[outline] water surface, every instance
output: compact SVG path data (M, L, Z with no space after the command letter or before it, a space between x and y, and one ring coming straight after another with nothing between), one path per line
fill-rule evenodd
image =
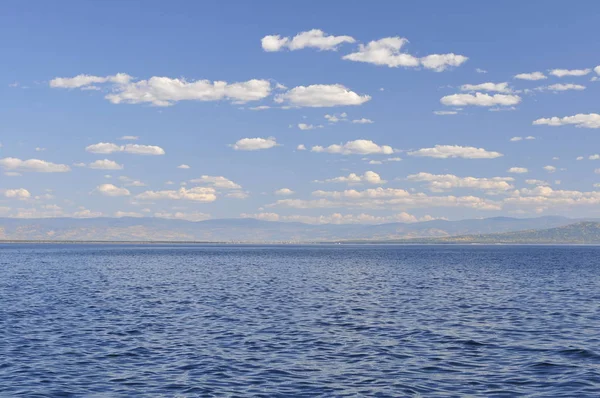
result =
M220 396L308 397L359 396L480 396L599 397L600 385L600 247L425 246L342 246L14 245L0 245L0 396L38 397L99 396L108 397L155 396L173 397Z

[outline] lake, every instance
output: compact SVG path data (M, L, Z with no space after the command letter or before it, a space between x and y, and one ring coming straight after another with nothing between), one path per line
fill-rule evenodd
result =
M0 396L51 397L121 397L144 396L179 397L217 396L310 397L366 396L373 397L438 397L475 396L600 397L600 247L500 246L276 246L0 244Z

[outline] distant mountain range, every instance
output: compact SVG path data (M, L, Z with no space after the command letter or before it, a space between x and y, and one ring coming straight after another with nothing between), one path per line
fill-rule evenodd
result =
M154 218L90 218L86 219L62 218L26 219L0 218L0 240L67 241L174 241L262 243L275 242L299 242L368 241L372 242L414 239L425 239L442 243L463 239L466 242L490 242L497 239L516 242L519 238L531 240L531 230L549 229L566 226L581 221L562 217L548 216L536 218L520 218L500 217L454 221L437 220L415 223L392 223L376 225L314 225L292 222L275 222L252 219L218 219L195 222ZM518 231L523 235L511 234Z
M429 243L465 243L496 244L500 243L507 244L600 244L600 222L580 222L569 225L546 229L511 232L504 233L484 234L429 239Z

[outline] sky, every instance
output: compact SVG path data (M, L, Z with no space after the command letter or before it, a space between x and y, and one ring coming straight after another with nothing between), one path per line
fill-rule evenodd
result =
M527 217L555 215L600 218L600 42L597 37L600 3L592 1L566 5L561 1L452 2L266 1L66 1L56 2L8 0L2 3L0 17L1 56L0 77L0 217L155 217L192 220L250 217L271 221L299 221L309 223L356 223L415 222L441 218L452 220L498 216Z

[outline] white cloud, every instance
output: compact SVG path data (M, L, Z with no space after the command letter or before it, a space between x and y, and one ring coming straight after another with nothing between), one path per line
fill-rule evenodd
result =
M486 82L487 83L473 84L465 84L460 87L461 91L484 91L504 93L511 93L512 89L509 87L507 82L498 83Z
M247 192L241 191L235 191L226 194L225 197L229 198L238 199L245 199L249 197L249 195Z
M517 95L513 95L499 94L491 95L478 92L474 94L455 94L442 97L440 101L443 105L450 106L486 106L486 107L499 105L500 106L506 106L515 105L521 102L521 98Z
M299 151L303 151L307 149L305 145L303 144L299 144L296 149Z
M524 181L530 185L546 186L550 184L549 183L545 181L534 179L528 179Z
M121 152L133 154L144 155L164 155L165 151L161 147L149 145L129 144L119 146L113 143L107 143L101 142L96 144L90 145L84 149L88 152L98 154L109 154L117 152Z
M371 171L367 171L361 175L355 173L351 173L347 176L343 176L324 180L325 181L316 181L314 182L331 183L341 183L356 184L365 183L377 185L378 184L384 184L388 181L382 179L378 173Z
M232 190L241 189L242 187L238 184L230 180L223 176L213 176L203 175L199 178L190 180L190 182L198 184L204 184L209 185L215 188L222 189L227 189Z
M583 76L588 74L593 70L589 69L576 69L572 70L562 69L554 69L549 72L549 73L554 76L558 77L573 76Z
M600 75L600 65L599 65L594 68L594 72L599 75Z
M117 218L128 217L132 217L139 218L144 217L144 215L140 213L136 212L118 211L117 210L114 214L114 217Z
M190 213L182 212L176 212L172 213L166 212L156 212L153 217L168 219L173 219L190 221L194 222L206 220L211 218L211 215L209 214L198 212L188 212Z
M384 65L390 67L416 67L420 65L419 59L409 54L400 52L401 48L408 43L408 39L397 37L388 37L370 42L366 45L360 43L358 52L353 53L343 56L343 59L358 62L364 62L379 65Z
M371 120L366 118L360 118L362 119L358 119L352 120L352 123L357 124L370 124L375 123Z
M139 139L139 136L124 135L126 136L120 136L119 140L132 140L134 141Z
M536 72L528 73L523 73L515 75L514 78L517 79L534 81L546 79L548 78L541 72L537 71Z
M427 69L431 69L437 72L441 72L445 70L449 67L455 67L459 66L468 60L468 57L462 55L458 55L453 53L447 54L434 54L426 56L420 59L421 64Z
M481 210L501 210L501 203L473 196L430 196L423 193L412 194L406 190L389 188L373 188L360 191L355 190L335 191L315 191L311 194L319 199L310 200L292 199L282 199L266 206L269 207L282 207L306 209L317 208L360 208L383 209L387 210L394 209L419 208L446 207L460 207Z
M97 160L89 164L88 167L93 169L110 170L119 170L123 169L123 165L121 165L114 161L106 159L102 159L104 160Z
M312 152L323 152L335 154L342 154L346 155L353 154L391 154L395 152L392 147L385 145L380 146L370 140L359 139L359 140L350 141L340 145L334 144L327 147L317 146L313 146L311 149Z
M328 122L332 123L336 123L340 121L346 121L347 115L345 112L338 115L333 114L333 115L328 114L324 115L324 118L328 120Z
M154 76L146 80L140 80L132 83L132 77L125 74L119 74L112 76L103 77L84 75L80 75L73 78L54 78L49 85L54 88L94 88L93 84L112 83L111 92L104 97L114 104L126 103L130 104L147 103L157 106L169 106L179 101L187 100L208 101L228 100L236 102L245 102L263 99L271 93L271 83L267 80L252 79L245 82L229 83L222 81L216 81L212 82L207 80L188 81L184 79Z
M312 30L299 33L291 39L288 37L282 37L279 35L269 35L262 38L261 42L263 50L269 52L273 52L280 51L285 48L293 51L308 48L315 48L319 50L324 50L333 51L337 50L338 46L344 43L354 43L355 39L350 36L340 36L328 35L319 29L312 29Z
M270 217L272 221L300 222L310 224L370 224L393 223L397 222L404 223L411 223L423 221L430 221L436 218L426 215L420 218L405 212L401 212L387 216L376 216L364 213L356 214L349 214L335 213L327 215L312 216L300 215L279 216L277 213L260 213Z
M410 54L401 52L402 47L409 42L407 39L399 37L389 37L369 42L367 45L360 44L358 51L344 56L343 59L358 62L362 62L391 67L416 67L420 66L440 72L452 66L458 66L467 61L467 57L453 53L445 54L431 54L420 59Z
M35 150L37 152L41 152L46 151L46 148L40 147L36 147Z
M368 163L368 164L373 165L379 165L383 164L383 162L378 160L370 160Z
M3 195L7 198L24 200L30 198L31 196L30 192L26 189L22 188L17 188L19 189L8 189L4 190Z
M547 86L543 86L536 88L536 90L541 91L547 91L545 90L557 92L560 91L576 90L580 91L586 89L586 87L582 85L574 84L554 84Z
M132 77L124 73L120 73L110 76L103 76L105 77L98 76L81 74L71 78L59 77L52 79L49 84L53 88L80 88L89 87L94 84L105 83L125 84L129 83Z
M211 187L195 187L188 189L182 187L178 190L148 191L142 193L136 196L137 199L142 200L187 200L191 201L204 202L206 203L215 201L217 198L215 189Z
M292 106L305 107L328 107L341 106L360 105L372 99L369 95L360 95L340 84L333 84L329 85L317 84L318 85L302 86L295 87L283 94L279 94L275 97L275 101L279 103L287 103Z
M537 139L533 136L519 137L521 136L517 136L510 138L510 140L508 141L515 142L522 141L523 139L526 140L533 140Z
M190 169L190 166L185 164L182 164L176 167L179 169Z
M142 187L147 185L138 180L133 179L126 176L119 176L118 179L119 181L123 182L125 186L138 187Z
M527 168L519 167L512 167L507 170L510 173L512 173L521 174L529 172Z
M234 150L248 151L252 151L272 148L278 145L275 138L271 137L267 138L260 138L245 138L238 140L235 144L231 145Z
M578 161L580 161L584 159L584 157L583 156L579 156L575 159Z
M66 172L70 171L70 167L63 164L57 164L37 159L32 159L24 160L9 157L7 158L0 159L0 167L8 171L23 172L38 172L49 173Z
M487 70L481 69L482 68L477 68L475 69L476 73L481 73L483 74L488 73Z
M101 212L93 211L82 207L77 211L72 214L72 217L77 218L92 218L101 217L103 213Z
M588 157L590 158L587 159L592 160L598 160L600 159L600 155L599 154L595 154Z
M300 123L297 125L300 130L310 130L320 128L324 127L321 125L315 125L303 123Z
M569 116L561 118L557 117L545 118L541 118L533 121L533 125L547 125L551 126L574 125L577 127L588 128L600 128L600 114L591 113L589 114L578 114L573 116Z
M434 192L441 192L455 188L467 188L488 191L488 193L505 192L515 187L509 183L515 180L510 177L477 178L475 177L459 177L455 175L448 174L444 175L438 175L422 172L417 174L409 175L406 180L413 181L420 181L427 182L430 190Z
M130 191L125 188L121 188L116 186L112 184L102 184L98 186L97 186L95 190L94 191L99 193L105 196L115 197L122 196L128 196L130 195Z
M277 190L273 193L276 195L282 196L286 196L293 195L295 192L292 190L288 188L282 188Z
M550 173L554 173L557 169L556 167L549 165L543 167L544 170Z
M459 113L456 111L434 111L433 113L436 115L455 115Z
M490 159L504 156L500 152L488 151L482 148L466 147L455 145L437 145L432 148L424 148L407 153L412 156L429 157L444 159L447 158L483 159Z

